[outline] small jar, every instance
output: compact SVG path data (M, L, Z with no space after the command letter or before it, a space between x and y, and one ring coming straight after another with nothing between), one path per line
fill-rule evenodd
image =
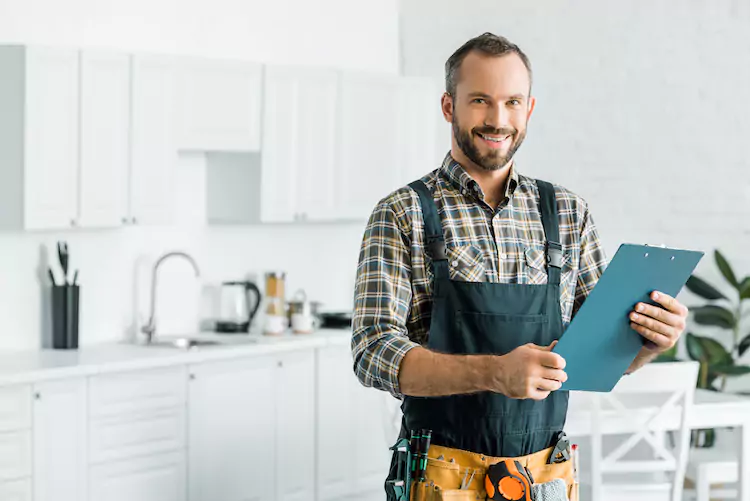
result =
M288 325L285 307L285 272L277 271L265 273L265 300L263 333L266 335L279 335L284 333Z

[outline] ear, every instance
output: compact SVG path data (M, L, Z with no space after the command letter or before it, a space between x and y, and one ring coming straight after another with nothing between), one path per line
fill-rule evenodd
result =
M446 92L442 95L441 102L441 106L442 112L444 117L447 122L452 123L453 117L453 97Z
M527 121L530 119L533 112L535 108L536 101L535 97L531 96L530 95L529 102L529 106L527 116Z

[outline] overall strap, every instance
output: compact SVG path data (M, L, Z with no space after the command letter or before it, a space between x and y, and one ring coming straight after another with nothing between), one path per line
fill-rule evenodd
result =
M433 261L433 270L436 278L441 277L447 278L449 274L447 256L441 221L432 195L423 181L418 180L408 184L418 194L424 220L426 252Z
M560 281L562 261L562 246L560 242L559 231L559 226L554 188L551 184L545 181L536 180L540 196L540 210L542 222L547 241L546 254L546 258L548 266L548 283L552 285L559 285Z

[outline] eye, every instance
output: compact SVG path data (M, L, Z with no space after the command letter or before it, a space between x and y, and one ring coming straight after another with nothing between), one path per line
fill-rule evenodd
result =
M480 104L484 104L486 103L485 99L481 98L476 98L472 100L472 103Z
M508 104L512 106L519 106L521 105L521 101L518 99L512 99L508 101Z

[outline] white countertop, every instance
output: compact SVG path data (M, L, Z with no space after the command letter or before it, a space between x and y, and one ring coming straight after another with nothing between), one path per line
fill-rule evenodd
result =
M242 357L255 356L335 345L349 346L352 332L348 329L322 329L310 334L272 336L250 335L255 342L246 342L248 335L206 334L194 336L203 339L221 339L225 342L220 345L196 347L188 350L167 346L147 346L130 343L113 343L84 347L77 350L54 350L48 349L22 352L0 353L0 386L79 376L152 368Z

